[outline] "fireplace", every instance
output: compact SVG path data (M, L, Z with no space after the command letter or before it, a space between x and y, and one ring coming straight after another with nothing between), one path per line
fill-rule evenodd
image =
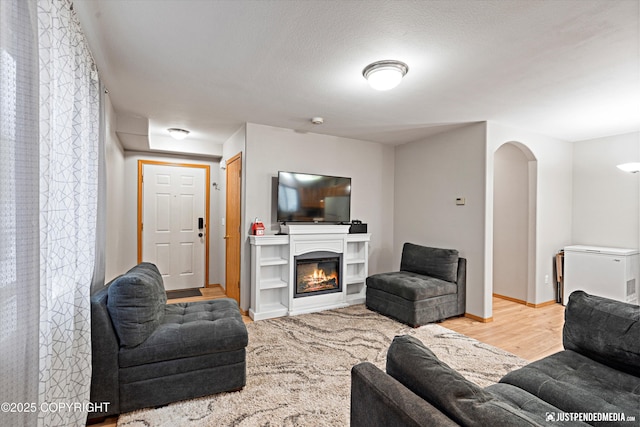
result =
M304 297L323 294L333 293L342 291L342 254L331 252L321 252L317 251L301 255L295 257L295 281L294 298Z

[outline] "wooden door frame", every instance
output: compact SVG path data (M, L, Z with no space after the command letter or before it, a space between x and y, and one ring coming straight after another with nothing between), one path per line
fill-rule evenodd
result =
M137 262L142 263L142 242L143 220L143 169L144 165L152 165L195 168L204 169L205 173L205 265L205 274L203 286L206 287L209 285L209 253L210 231L209 223L210 217L210 165L202 164L196 164L172 162L167 162L142 159L138 161L138 178L137 223Z
M243 171L242 156L242 151L227 159L225 163L227 165L235 161L240 161L240 191L239 210L240 212L238 220L240 229L239 232L239 243L238 266L238 304L239 306L242 295L241 287L242 269L242 175ZM227 277L228 277L227 250L228 241L227 243L225 239L225 294L229 295L227 291L228 282ZM229 194L228 185L225 183L226 192L225 197L225 223L228 224L228 198ZM225 181L228 173L225 170ZM226 224L225 227L225 236L227 235L226 228Z

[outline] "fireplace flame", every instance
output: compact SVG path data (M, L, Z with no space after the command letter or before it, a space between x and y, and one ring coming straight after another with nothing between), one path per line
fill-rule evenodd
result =
M325 259L318 262L309 262L296 265L296 294L304 294L323 291L334 290L338 291L340 289L339 284L339 271L337 271L338 261L330 260L328 265Z
M314 269L312 273L305 278L308 285L312 286L322 284L332 279L337 279L337 275L335 274L328 276L326 274L323 270L319 269Z

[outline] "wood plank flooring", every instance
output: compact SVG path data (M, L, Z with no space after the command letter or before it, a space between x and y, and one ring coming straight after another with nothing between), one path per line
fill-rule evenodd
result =
M560 303L537 308L530 307L514 302L498 298L493 298L493 322L484 323L463 317L446 320L439 325L510 352L530 361L534 361L556 352L562 350L562 329L564 322L564 308ZM171 300L167 303L199 301L225 297L224 290L219 286L201 288L202 296ZM109 417L104 422L91 425L95 427L116 427L118 417ZM253 322L247 315L243 315L243 320L247 323Z
M562 350L562 330L564 323L564 307L560 304L553 304L536 308L499 298L493 297L493 322L483 323L464 317L449 319L441 323L442 326L512 353L530 361L534 361Z

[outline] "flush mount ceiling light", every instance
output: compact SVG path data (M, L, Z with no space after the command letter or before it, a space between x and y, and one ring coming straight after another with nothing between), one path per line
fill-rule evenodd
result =
M632 163L628 163L617 165L618 168L626 172L635 173L636 173L640 172L640 162L630 162Z
M408 71L408 65L400 61L390 60L384 60L372 63L365 67L362 73L372 88L381 91L385 91L396 87L401 81Z
M169 128L168 131L171 136L175 139L180 140L182 140L186 138L190 132L188 130L177 128Z

